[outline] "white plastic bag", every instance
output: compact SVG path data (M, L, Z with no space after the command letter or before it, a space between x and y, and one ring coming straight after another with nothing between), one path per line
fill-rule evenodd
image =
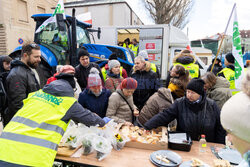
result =
M101 136L97 136L93 141L93 146L94 148L97 152L96 158L100 161L106 157L111 151L112 149L111 142L105 138Z
M97 135L93 133L89 133L89 134L84 135L82 139L83 153L83 155L87 155L92 153L94 151L93 144L94 138L98 137Z

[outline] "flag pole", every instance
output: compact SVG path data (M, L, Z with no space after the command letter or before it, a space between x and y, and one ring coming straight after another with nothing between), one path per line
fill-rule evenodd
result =
M235 2L231 12L228 22L223 35L218 49L216 55L216 57L215 58L210 72L212 72L216 61L219 53L221 49L222 44L224 40L225 36L226 33L231 19L233 12L236 6L236 4Z

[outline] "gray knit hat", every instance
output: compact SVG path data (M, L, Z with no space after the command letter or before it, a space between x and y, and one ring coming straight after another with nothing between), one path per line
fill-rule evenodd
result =
M119 65L120 67L120 62L117 60L111 60L108 62L109 70L110 70L115 67Z

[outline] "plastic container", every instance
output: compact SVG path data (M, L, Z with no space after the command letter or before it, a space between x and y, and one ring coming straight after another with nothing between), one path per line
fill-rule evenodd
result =
M189 152L191 150L192 142L190 135L186 134L188 133L178 132L168 132L168 148L171 149L176 150L185 151ZM184 140L182 137L178 139L178 137L174 140L171 139L171 134L175 135L176 133L177 137L179 134L185 134L186 136L186 137Z
M205 137L204 133L203 135L202 133L201 138L199 141L199 152L202 153L206 152L207 143Z

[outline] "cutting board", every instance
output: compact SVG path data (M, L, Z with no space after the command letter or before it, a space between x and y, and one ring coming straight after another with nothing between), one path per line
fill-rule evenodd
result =
M58 148L57 155L63 156L70 157L78 150L83 146L79 146L75 149L71 149L68 147L63 146L59 146Z

